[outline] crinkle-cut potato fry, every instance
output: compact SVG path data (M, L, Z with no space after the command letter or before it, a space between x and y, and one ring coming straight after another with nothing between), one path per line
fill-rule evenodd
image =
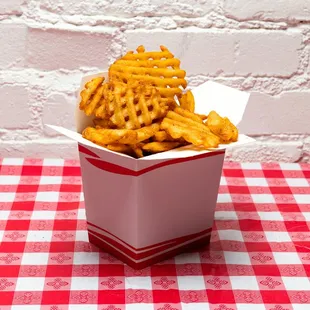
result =
M150 153L155 153L164 152L175 148L181 145L181 143L179 142L153 142L145 144L142 148L143 150Z
M187 85L185 78L186 72L180 69L180 60L174 57L174 55L164 46L160 46L161 51L145 52L145 48L141 45L136 49L137 53L130 51L125 55L115 61L109 68L109 77L112 81L114 79L126 83L128 79L134 79L146 82L156 87L162 98L172 98L182 96L182 89L185 89Z
M96 129L91 127L87 127L82 133L82 136L87 139L99 145L104 146L108 144L118 143L125 144L135 144L138 136L136 131L132 130L124 129Z
M182 94L183 95L179 98L180 106L180 107L191 112L194 112L195 110L195 102L194 97L190 89L186 93Z
M81 93L80 96L81 96L81 100L79 106L80 109L83 110L86 115L91 115L97 106L101 99L102 94L103 92L103 88L102 84L104 80L104 77L97 77L86 83L85 88Z
M226 117L222 117L217 113L215 111L211 111L208 116L206 123L206 124L211 131L212 132L216 135L220 137L220 138L224 143L235 142L238 140L238 130L236 126L232 124L228 118Z

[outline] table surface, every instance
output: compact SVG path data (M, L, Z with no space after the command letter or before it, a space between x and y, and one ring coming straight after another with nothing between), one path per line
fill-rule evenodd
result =
M79 162L75 161L54 159L37 160L0 158L0 309L29 310L43 309L56 310L78 309L123 310L273 310L310 309L310 164L225 163L219 193L214 225L210 245L197 252L187 253L139 271L135 271L112 256L99 250L88 243Z

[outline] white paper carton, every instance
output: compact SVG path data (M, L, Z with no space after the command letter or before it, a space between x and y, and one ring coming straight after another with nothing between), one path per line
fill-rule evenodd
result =
M49 125L53 129L78 142L89 237L90 242L113 254L134 268L142 268L198 245L209 243L214 216L219 185L225 153L225 149L254 141L253 139L241 134L238 141L212 150L203 150L192 146L188 146L157 154L137 159L105 149L85 139L81 135L82 130L92 123L92 119L79 110L78 105L80 98L78 98L76 110L76 131L71 131L65 128ZM195 112L202 114L207 114L212 110L217 111L220 115L229 117L236 126L241 122L250 94L213 82L206 82L192 90L195 100ZM96 76L107 76L107 72L102 72L95 75L83 77L79 94L86 82Z

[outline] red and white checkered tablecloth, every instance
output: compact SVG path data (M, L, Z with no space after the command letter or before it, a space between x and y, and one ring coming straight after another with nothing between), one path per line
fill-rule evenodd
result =
M310 164L293 164L225 163L222 177L210 246L206 246L199 252L187 253L139 271L135 271L110 255L100 251L88 243L79 162L49 159L41 160L0 158L0 310L35 310L39 309L58 310L201 310L306 310L310 308Z

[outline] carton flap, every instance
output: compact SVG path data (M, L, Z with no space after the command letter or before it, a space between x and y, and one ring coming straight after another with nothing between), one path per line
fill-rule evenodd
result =
M83 145L89 146L97 149L103 151L113 154L115 154L115 152L111 151L96 144L84 138L83 137L81 134L65 128L57 126L46 124L46 126L69 138ZM125 157L127 157L132 160L134 160L135 159L125 154L119 153L117 153L117 155Z
M193 94L195 99L195 112L201 114L208 114L212 110L216 111L220 116L224 117L228 117L233 124L238 125L241 121L247 104L249 99L250 94L212 81L208 81L192 89Z
M95 144L90 141L83 138L81 134L78 133L71 130L67 129L63 127L47 124L46 125L46 126L71 139L84 144L94 147L96 146L97 148L102 149L101 147Z

